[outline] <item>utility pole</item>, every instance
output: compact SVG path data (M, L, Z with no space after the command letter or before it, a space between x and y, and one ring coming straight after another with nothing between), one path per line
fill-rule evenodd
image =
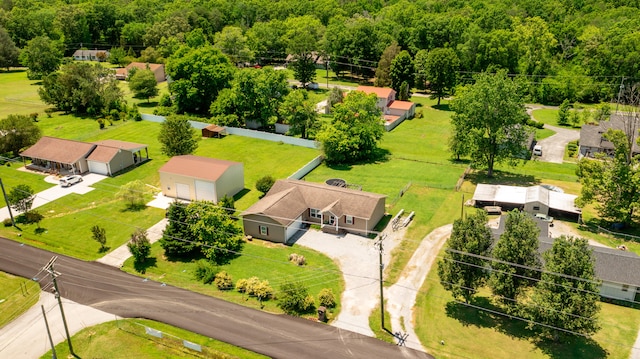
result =
M382 260L383 254L383 241L387 234L382 234L379 238L377 244L379 248L379 273L380 295L380 299L381 321L381 329L385 329L385 323L384 319L385 313L384 306L383 283L383 271L384 265Z
M54 285L55 295L56 299L57 299L61 314L66 335L70 354L75 357L79 358L74 352L72 345L71 338L69 332L67 323L61 300L61 298L57 284L57 277L61 274L54 270L54 264L58 257L55 255L43 269L47 271L51 275L53 284Z
M616 106L616 114L617 114L622 92L624 89L624 82L625 78L626 77L622 76L621 83L619 89L617 101Z
M47 332L50 344L52 351L52 359L57 359L55 348L55 346L52 339L50 330L43 304L42 306L41 304L41 308L44 319Z
M7 205L7 207L12 223L13 226L19 229L20 228L16 227L14 218L12 214L11 207L9 201L8 201L4 186L0 177L0 187L1 187L4 198Z

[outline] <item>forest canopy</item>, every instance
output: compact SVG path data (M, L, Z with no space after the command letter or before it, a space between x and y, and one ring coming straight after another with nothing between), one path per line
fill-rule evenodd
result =
M460 60L458 75L462 81L470 82L474 73L504 69L511 75L522 77L529 100L559 104L562 100L591 102L612 100L615 96L622 80L637 81L640 77L640 4L639 0L623 1L585 0L581 1L535 0L490 1L435 0L397 1L324 0L304 1L295 0L265 1L202 0L189 2L162 0L105 0L75 1L15 0L2 2L0 6L0 27L5 28L14 44L22 50L34 37L45 36L63 45L67 57L80 47L108 50L121 48L137 55L151 47L155 55L168 58L183 44L196 39L215 45L216 33L221 40L224 27L243 30L237 37L247 41L235 56L248 55L233 60L255 62L261 64L282 63L292 49L315 47L315 52L325 54L331 68L340 74L348 72L364 79L372 78L385 48L394 43L414 57L421 50L452 49ZM300 37L296 29L312 24L317 38Z

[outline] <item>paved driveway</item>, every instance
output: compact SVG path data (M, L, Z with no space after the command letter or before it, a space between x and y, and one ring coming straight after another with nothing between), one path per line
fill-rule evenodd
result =
M61 187L58 180L55 176L48 176L44 178L45 181L56 185L43 191L36 193L32 208L33 209L37 208L71 193L81 194L85 194L95 189L90 186L106 178L106 176L90 173L83 176L83 181L68 187ZM0 221L10 217L7 207L0 208ZM20 213L12 212L14 216Z
M540 140L537 144L542 146L542 156L533 156L538 158L542 161L556 163L563 163L565 149L568 143L572 141L579 140L580 136L579 130L562 128L545 124L545 128L552 130L556 132L553 136Z

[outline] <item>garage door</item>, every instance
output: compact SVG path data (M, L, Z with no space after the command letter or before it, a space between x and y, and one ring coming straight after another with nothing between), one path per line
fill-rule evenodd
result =
M204 181L196 180L195 183L196 196L196 200L203 200L216 202L215 193L215 186L213 182Z
M302 216L300 216L288 227L287 227L285 235L286 237L285 243L289 241L290 238L294 235L301 229L303 224L302 221Z
M176 183L176 186L177 198L181 199L190 200L191 200L190 193L190 187L188 184Z
M89 168L89 172L104 175L109 175L108 167L107 163L98 162L92 161L88 161Z

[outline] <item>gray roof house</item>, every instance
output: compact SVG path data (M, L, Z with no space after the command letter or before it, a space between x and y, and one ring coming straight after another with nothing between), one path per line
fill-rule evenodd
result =
M370 233L384 215L385 211L385 200L386 196L378 194L305 181L287 179L276 181L272 188L262 199L242 213L244 230L246 235L276 242L286 243L301 229L308 223L316 223L320 225L323 231L331 233L347 232L366 235Z
M73 56L74 60L79 61L103 61L107 59L110 55L109 51L105 50L93 50L79 49L74 52Z
M602 282L600 286L600 294L602 297L620 300L625 300L636 301L640 300L640 256L628 251L606 247L590 245L595 261L595 273L597 278ZM548 223L534 218L540 229L539 239L539 253L541 254L548 250L552 247L554 240L551 236ZM492 230L494 238L498 238L503 233L506 220L506 216L501 216L498 228Z
M586 124L581 127L579 146L580 156L593 157L597 153L604 153L608 155L613 155L615 149L613 144L603 136L610 129L625 131L625 120L622 116L616 115L612 115L608 121L602 121L596 125ZM640 153L640 146L635 142L638 138L638 130L640 130L640 122L635 125L636 130L634 131L635 135L632 148L632 152L634 155Z

